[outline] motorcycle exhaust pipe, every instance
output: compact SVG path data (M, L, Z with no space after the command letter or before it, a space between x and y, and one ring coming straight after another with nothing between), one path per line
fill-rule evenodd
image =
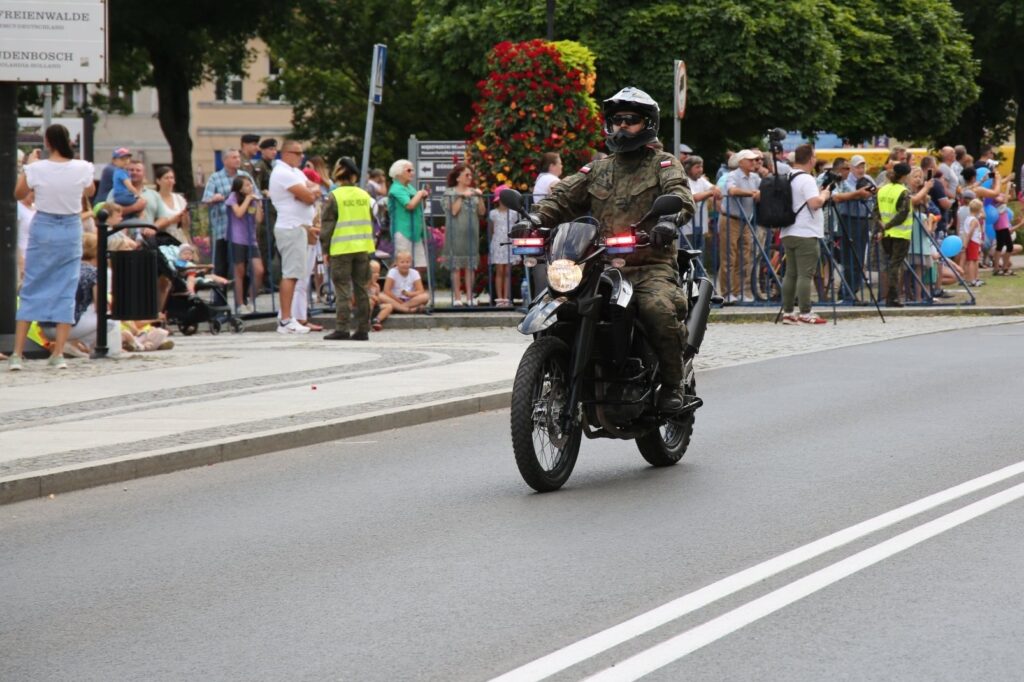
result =
M697 299L689 313L686 320L686 341L685 356L692 356L698 353L705 334L711 307L713 292L713 286L710 280L705 278L700 280Z

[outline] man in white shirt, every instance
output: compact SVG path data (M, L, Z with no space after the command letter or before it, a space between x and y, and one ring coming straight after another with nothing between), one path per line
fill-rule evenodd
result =
M281 146L281 158L274 163L269 182L269 195L277 214L274 230L274 236L277 248L281 255L281 279L279 288L280 316L277 332L284 334L299 334L308 333L310 329L292 318L292 303L297 280L308 278L310 274L307 268L307 229L312 229L315 210L314 203L320 195L319 189L311 185L300 168L303 152L301 144L294 140L286 140Z
M680 249L691 248L704 248L703 243L704 235L710 232L709 219L709 205L722 196L721 190L715 185L711 183L705 175L702 157L695 155L689 155L683 166L686 176L697 210L692 219L680 228L681 238L678 243Z
M795 149L794 170L790 177L790 184L792 192L792 207L796 215L794 224L782 230L781 235L786 261L786 270L782 288L783 308L782 324L822 324L827 321L811 312L811 283L820 258L819 242L824 236L824 206L831 195L830 189L824 188L819 190L813 172L816 159L812 145L804 144ZM800 314L794 313L794 305L799 302Z

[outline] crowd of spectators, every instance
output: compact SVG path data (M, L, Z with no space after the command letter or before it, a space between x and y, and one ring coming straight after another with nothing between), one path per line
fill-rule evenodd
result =
M311 320L308 303L332 294L338 319L326 339L366 339L368 330L380 331L389 315L429 312L433 299L427 285L433 272L429 259L448 268L453 307L477 305L481 265L490 270L490 299L497 308L513 306L512 269L520 263L508 246L508 228L522 217L500 202L501 185L483 192L471 166L456 162L440 195L416 183L413 163L399 158L388 170L371 169L365 179L348 157L332 165L321 156L308 156L299 141L242 135L239 146L221 153L222 168L209 176L200 195L207 229L196 232L196 206L176 192L172 168L156 168L153 187L147 183L146 169L125 146L117 148L102 171L95 193L92 164L76 160L65 130L55 125L46 131L46 160L36 152L25 157L18 190L20 304L15 352L8 367L20 369L25 338L49 348L52 366L64 367L63 354L86 354L95 342L95 271L96 212L105 208L109 226L133 217L154 227L114 230L107 243L110 250L171 247L159 271L159 308L165 309L173 276L183 277L187 295L197 295L196 276L212 283L211 301L241 315L254 314L258 295L278 293L278 332L301 335L323 329ZM895 146L880 169L871 170L862 154L819 161L810 146L774 156L756 148L730 151L713 181L706 176L703 158L684 144L678 150L698 211L680 231L679 247L716 252L705 264L716 275L718 292L729 306L752 301L752 269L766 263L776 269L785 253L791 262L780 286L785 323L820 321L810 310L810 287L822 278L820 245L831 239L843 281L839 296L863 302L864 285L873 281L888 304L950 296L942 287L960 283L979 288L984 276L1016 276L1010 259L1024 216L1016 220L1007 204L1015 197L1012 177L999 177L991 147L972 158L963 147L947 147L915 160L907 149ZM756 227L761 183L769 173L792 174L794 197L805 209L792 227L772 234ZM110 328L130 350L171 347L167 320L162 318ZM556 189L564 170L561 156L546 152L528 200L537 201ZM443 214L443 246L435 247L424 209L433 198ZM965 248L952 261L939 257L936 242L953 233L961 237ZM880 192L884 187L895 203L880 211ZM910 231L904 244L891 237L905 227Z

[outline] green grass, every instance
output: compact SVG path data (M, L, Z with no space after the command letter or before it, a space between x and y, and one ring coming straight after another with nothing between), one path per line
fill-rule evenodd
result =
M985 282L984 286L973 289L978 306L1001 306L1024 305L1024 260L1020 256L1013 258L1016 262L1013 269L1018 272L1018 276L993 276L991 270L982 270L979 277Z

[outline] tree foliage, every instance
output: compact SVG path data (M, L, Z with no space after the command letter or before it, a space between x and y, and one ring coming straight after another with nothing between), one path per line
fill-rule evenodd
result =
M371 164L385 166L398 157L405 156L408 137L413 134L423 137L438 133L432 97L411 82L421 66L409 60L395 44L397 35L408 26L413 7L410 0L396 0L390 3L339 3L334 0L297 0L286 16L276 15L261 30L274 56L282 62L283 78L275 85L293 107L293 125L297 136L313 141L319 151L333 157L344 154L360 158L366 117L368 92L374 43L389 45L382 105L376 107ZM460 126L446 126L443 132L462 140L461 128L469 118L468 104Z
M574 170L587 162L602 139L594 102L587 91L590 73L565 65L563 51L570 53L572 61L584 68L593 62L579 45L556 44L534 40L516 44L505 42L495 45L488 58L489 75L477 84L480 97L473 105L474 117L466 129L470 134L469 158L488 188L503 182L521 190L527 190L540 169L541 155L546 152L560 152L569 168Z
M945 142L956 143L963 142L974 153L982 143L1002 144L1014 133L1017 143L1013 167L1018 170L1024 162L1024 53L1019 48L1018 42L1024 33L1024 5L1018 0L953 0L953 4L963 17L963 23L973 39L973 53L980 63L977 81L982 93L978 101L966 111L961 119L942 137Z
M219 74L242 74L252 56L247 47L248 40L256 35L256 22L247 18L270 14L279 4L271 0L222 0L211 3L163 3L151 4L129 0L111 0L109 13L110 19L111 86L133 90L144 84L153 86L157 89L160 125L172 152L172 161L179 189L191 195L193 191L190 127L190 90Z

